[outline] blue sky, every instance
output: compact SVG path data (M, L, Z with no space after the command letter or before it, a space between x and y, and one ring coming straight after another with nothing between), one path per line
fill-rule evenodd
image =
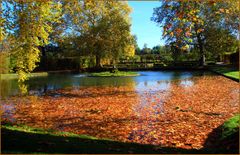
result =
M159 7L161 3L158 1L129 1L128 3L132 8L133 10L131 14L132 21L132 25L131 29L132 33L133 34L137 35L138 40L138 44L140 48L142 48L145 42L151 49L153 46L160 45L158 44L163 45L164 43L165 42L161 39L162 37L162 28L158 27L156 23L150 20L150 19L152 16L153 12L153 8L158 7Z

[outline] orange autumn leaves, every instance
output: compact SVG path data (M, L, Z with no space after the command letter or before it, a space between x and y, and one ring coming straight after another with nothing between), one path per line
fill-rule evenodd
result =
M166 39L169 44L173 45L177 48L181 49L183 51L187 50L191 45L195 45L202 44L200 40L195 38L200 36L204 40L209 32L209 27L213 27L214 23L218 28L221 27L225 30L227 25L234 28L237 32L238 28L238 18L239 10L236 6L240 5L238 0L227 1L211 0L205 1L197 0L193 1L185 0L163 0L161 6L154 9L152 20L154 21L162 27L163 27L163 38ZM221 26L225 24L225 27Z
M164 89L153 88L145 89L138 89L134 87L123 86L117 87L84 87L77 89L70 88L53 91L42 97L27 97L22 99L14 98L2 104L14 106L11 110L15 123L24 124L35 127L73 132L79 134L85 134L102 138L106 138L126 142L132 142L184 148L202 148L209 134L212 130L220 125L226 120L238 112L239 84L225 78L217 76L207 76L203 77L197 77L183 81L178 80L170 82L168 81L160 81L168 83ZM190 84L185 84L190 80ZM5 117L5 121L10 118ZM6 113L10 113L5 111L3 117ZM156 84L155 87L160 86Z

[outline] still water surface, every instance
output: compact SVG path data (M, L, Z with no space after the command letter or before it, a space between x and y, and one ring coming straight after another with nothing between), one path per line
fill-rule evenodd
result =
M139 72L141 76L133 77L89 77L85 74L50 74L46 77L34 77L27 81L27 84L30 91L30 94L41 95L49 91L71 87L79 88L80 87L103 86L121 86L134 85L137 92L140 91L153 88L154 89L167 89L170 81L175 80L180 80L179 84L183 86L190 86L195 83L191 80L192 77L197 76L210 75L210 72L192 72L184 71L186 72L178 71L143 71ZM10 80L1 80L1 97L7 97L19 94L17 79L12 79Z

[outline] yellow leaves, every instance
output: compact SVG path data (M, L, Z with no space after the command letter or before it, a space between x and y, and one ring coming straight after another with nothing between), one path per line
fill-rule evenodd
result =
M185 51L189 49L189 45L186 45L181 48L184 52Z
M229 9L225 9L225 13L228 14L230 13Z
M0 31L0 42L2 42L4 38L5 34L4 36L4 30L1 26Z
M135 49L134 45L126 45L124 49L124 55L131 57L133 57L135 54Z
M5 34L4 33L4 24L5 20L6 19L2 18L1 14L2 16L2 4L0 0L0 42L2 42L4 38Z
M29 72L33 71L36 66L36 63L39 62L39 56L40 52L38 48L40 46L46 46L49 42L49 34L53 31L52 25L53 27L54 22L58 22L58 21L61 16L61 3L55 2L48 0L43 1L26 1L28 2L23 1L15 2L20 8L13 13L18 17L15 24L19 27L19 32L16 36L16 45L13 50L13 54L16 58L17 72L19 75L19 81L22 82L27 79L25 74ZM23 3L25 7L22 7ZM24 91L27 88L23 88Z
M224 13L229 14L230 13L229 9L220 8L219 11L220 13Z
M25 83L20 83L19 86L19 87L21 94L25 95L26 93L27 95L28 89L27 85L23 84Z
M86 22L82 24L83 29L88 30L86 29L90 29L89 28L88 22L87 24Z
M200 33L204 31L204 29L200 28L202 29L198 29L197 32L198 33Z
M226 11L222 8L221 8L218 10L222 13Z
M195 18L194 16L192 20L194 21L192 22L194 22L198 21L197 20L196 16Z
M18 81L21 82L25 81L28 77L27 78L27 74L24 74L26 73L21 70L19 70L18 73Z
M74 26L75 31L76 31L83 35L77 40L83 44L87 44L86 50L91 52L96 58L103 59L95 62L100 62L106 58L113 61L117 60L120 55L126 53L131 56L134 55L133 50L131 46L130 21L129 12L130 14L130 8L126 2L111 0L107 1L103 1L85 0L86 1L81 1L81 5L76 8L72 8L73 14L71 14ZM82 10L78 12L76 9Z

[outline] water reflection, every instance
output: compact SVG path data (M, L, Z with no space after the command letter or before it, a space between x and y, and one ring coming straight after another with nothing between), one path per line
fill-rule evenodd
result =
M190 78L204 73L198 72L181 72L177 71L173 72L165 71L160 72L146 71L143 72L139 72L142 76L134 77L87 77L86 74L51 74L46 77L37 77L31 78L27 82L30 92L30 94L34 94L38 95L45 94L47 91L52 90L60 89L68 87L97 86L123 86L131 84L136 86L137 91L141 89L147 89L159 82L163 81L163 80L167 81ZM17 79L12 79L10 80L0 80L1 86L1 97L6 97L19 94L19 90L18 86ZM160 85L158 85L159 89L167 87L168 84L163 83ZM189 85L190 83L186 84ZM150 85L150 87L147 86Z
M184 79L186 80L181 80L180 85L184 87L190 87L194 85L194 81L189 79Z
M1 115L1 119L3 120L7 119L6 120L12 121L10 122L15 122L15 120L13 116L15 112L15 110L16 110L14 105L12 104L1 104L1 111L5 112Z
M135 77L111 77L107 78L95 77L89 77L69 74L65 75L59 74L51 75L45 78L34 78L29 81L29 86L33 94L39 93L40 97L27 96L26 100L18 102L13 106L9 106L12 104L2 103L1 106L4 113L3 118L8 118L11 122L15 118L17 124L24 124L35 127L41 127L72 132L79 134L85 134L95 136L101 138L108 138L116 140L148 144L167 145L171 146L173 141L179 142L190 140L190 144L194 141L194 137L198 135L198 131L203 131L202 127L210 131L214 127L211 121L229 118L231 114L237 111L237 101L239 98L239 93L237 84L222 77L207 76L201 77L202 73L194 72L139 72L143 76ZM220 113L221 117L218 115L208 115L212 113ZM179 135L175 133L185 133L180 137L175 137ZM199 138L199 145L204 139ZM188 111L193 115L187 115ZM210 90L212 95L207 94ZM203 118L208 121L201 121ZM196 149L200 146L194 146ZM207 134L201 137L207 136Z

